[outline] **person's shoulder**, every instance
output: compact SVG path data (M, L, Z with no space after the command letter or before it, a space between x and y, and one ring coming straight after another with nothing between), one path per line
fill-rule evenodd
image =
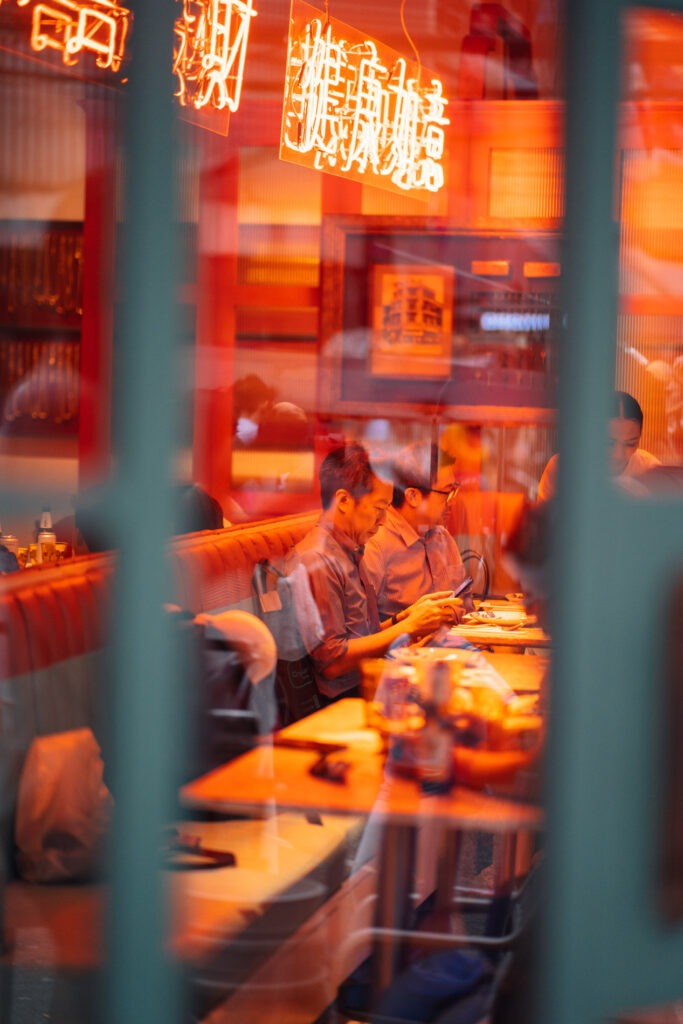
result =
M537 499L540 501L546 501L551 499L554 495L556 491L558 469L559 465L559 456L556 452L551 457L546 465L539 482L537 493Z
M628 475L639 475L645 472L649 469L662 464L661 460L645 449L638 448L632 457L627 467Z
M367 568L380 570L384 565L386 560L387 550L391 545L391 536L383 523L378 530L366 543L364 548L363 561Z
M397 533L394 525L387 520L378 529L376 533L369 538L365 545L365 551L380 552L385 550L387 546L393 543Z
M314 563L323 561L336 562L342 550L334 537L333 532L319 522L295 545L294 552L309 566Z

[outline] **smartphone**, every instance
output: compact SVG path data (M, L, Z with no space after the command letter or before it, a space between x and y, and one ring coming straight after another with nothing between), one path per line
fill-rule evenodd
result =
M471 587L473 583L473 579L471 576L467 576L458 586L453 592L453 596L456 597L460 596Z

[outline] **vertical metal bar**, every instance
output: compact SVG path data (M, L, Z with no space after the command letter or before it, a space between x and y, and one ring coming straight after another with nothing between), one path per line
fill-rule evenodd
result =
M119 558L115 595L111 714L115 818L110 863L112 889L108 931L109 967L104 1018L111 1024L178 1020L180 1015L179 987L164 950L167 933L165 898L159 864L162 826L168 821L178 765L179 711L171 637L161 608L168 595L165 547L171 524L169 476L177 413L173 387L176 363L174 188L175 156L171 59L175 3L140 0L135 4L130 74L125 101L125 224L120 266L122 308L114 336L114 436L116 472L110 509Z
M567 159L564 305L569 323L560 356L560 465L553 621L555 648L549 766L548 888L545 894L539 1020L568 1024L604 1021L622 1010L670 998L680 988L681 936L667 935L655 920L655 867L658 735L656 719L663 693L659 626L666 561L681 556L680 509L625 498L608 479L606 435L614 380L618 269L618 213L615 177L619 99L621 4L616 0L568 0L566 7L567 41Z

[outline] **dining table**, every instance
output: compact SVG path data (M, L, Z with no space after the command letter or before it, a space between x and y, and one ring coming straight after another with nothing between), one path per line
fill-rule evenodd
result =
M505 886L516 869L514 853L516 837L521 833L534 834L543 827L543 811L536 802L456 784L449 792L435 794L423 792L417 780L392 771L385 742L376 729L369 727L366 702L359 698L340 699L275 734L266 736L254 749L181 787L180 801L189 808L259 817L275 810L362 816L376 838L378 862L375 922L376 944L374 991L379 992L392 980L398 967L402 938L408 929L413 908L411 898L420 828L426 823L437 824L450 841L437 844L433 857L453 856L464 833L485 832L502 840L495 884ZM509 684L525 693L541 687L548 659L526 655L487 655L488 663L500 674L513 671ZM441 877L455 865L435 864L435 874ZM510 657L523 665L510 670Z
M504 648L521 652L527 649L541 650L550 648L552 643L550 635L542 628L534 615L529 615L524 606L502 599L492 599L477 602L474 610L465 616L461 622L452 627L446 640L446 644L464 640L484 649L495 649Z

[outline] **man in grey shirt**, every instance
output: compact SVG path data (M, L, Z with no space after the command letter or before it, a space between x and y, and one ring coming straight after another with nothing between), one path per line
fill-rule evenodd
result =
M323 512L318 524L296 546L291 558L300 560L306 567L313 597L320 612L324 639L311 654L319 690L329 698L357 695L360 678L359 668L362 658L382 657L393 641L406 634L412 639L431 633L452 619L452 612L446 601L453 593L446 591L425 596L399 613L381 621L377 608L376 595L363 566L364 546L383 522L392 496L392 485L374 474L366 449L352 441L332 450L322 462L319 474Z

